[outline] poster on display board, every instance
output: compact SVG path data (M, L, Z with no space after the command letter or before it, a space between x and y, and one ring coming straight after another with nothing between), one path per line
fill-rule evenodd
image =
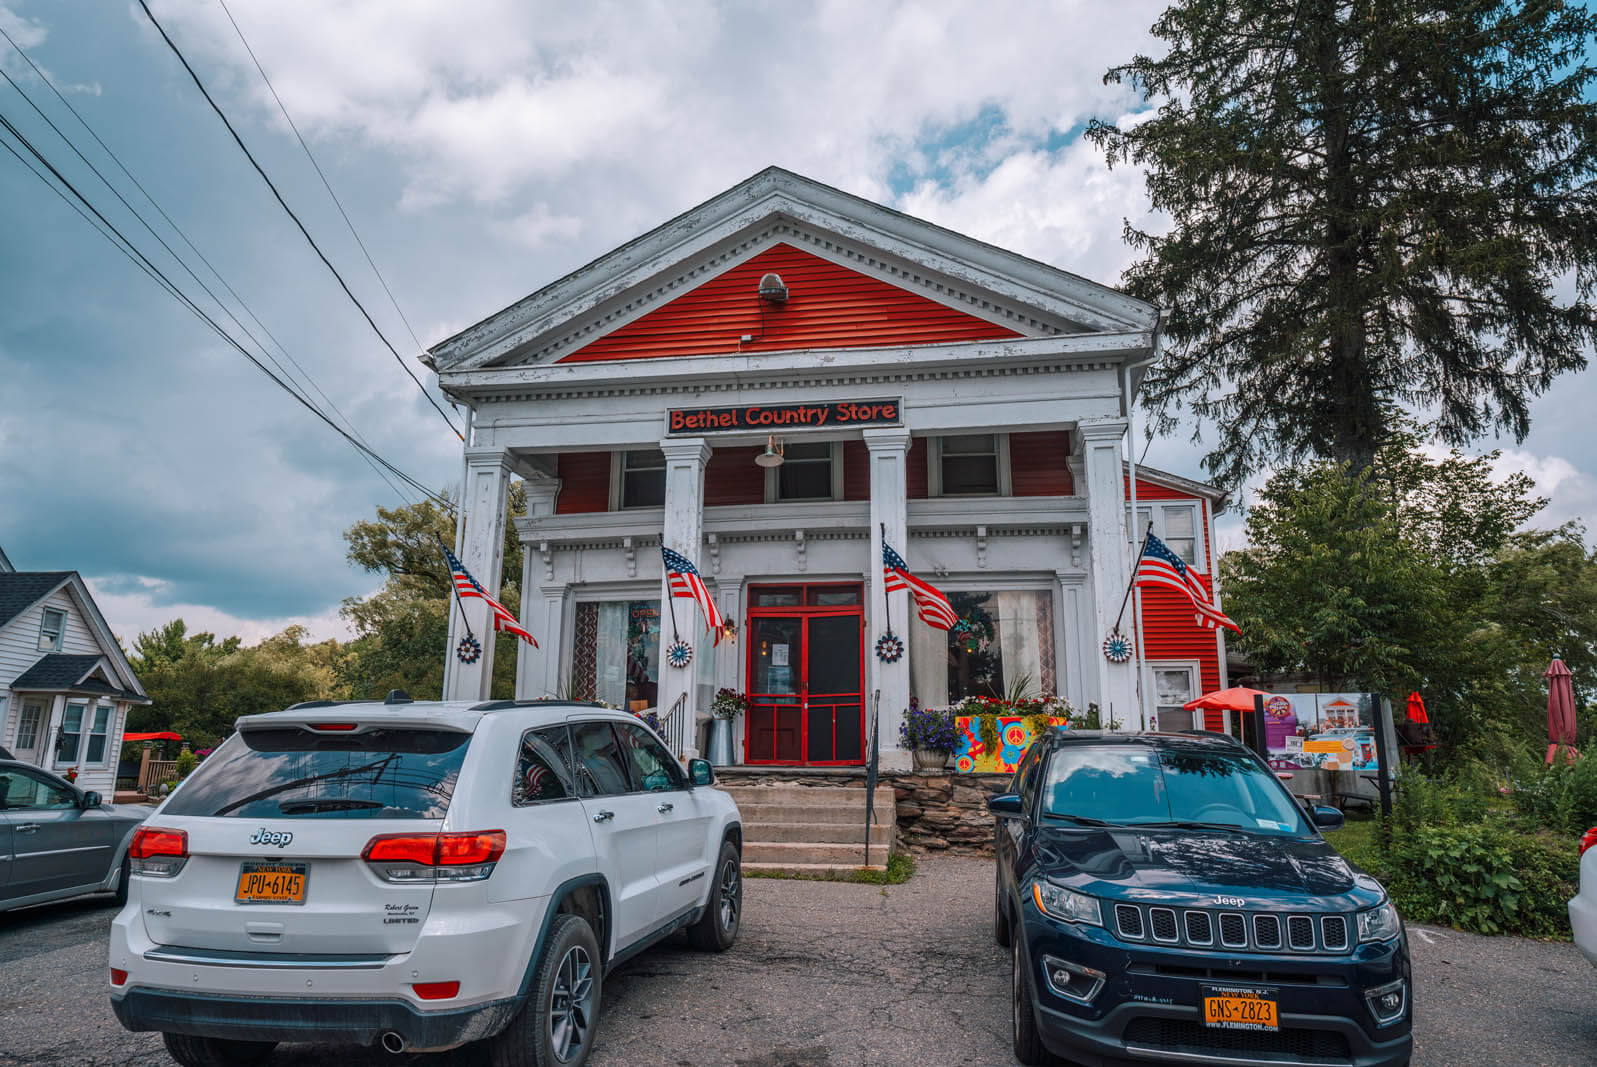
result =
M1377 767L1375 732L1376 719L1368 693L1291 693L1270 695L1265 702L1266 742L1272 767L1279 770L1318 768L1329 770L1374 771Z

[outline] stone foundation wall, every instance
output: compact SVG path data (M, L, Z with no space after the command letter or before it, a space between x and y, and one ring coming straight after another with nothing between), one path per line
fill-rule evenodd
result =
M991 855L995 819L986 809L987 798L1006 791L1013 775L1006 773L955 774L940 772L896 772L879 774L879 784L894 788L897 847L915 852L941 852L972 855ZM716 768L717 783L732 785L785 784L817 788L864 787L864 771L855 769L837 770L801 768L777 768L756 771Z
M899 844L913 851L992 855L995 818L985 809L988 798L1006 791L1013 776L1007 773L951 774L944 772L898 774L891 776L896 798L897 832Z

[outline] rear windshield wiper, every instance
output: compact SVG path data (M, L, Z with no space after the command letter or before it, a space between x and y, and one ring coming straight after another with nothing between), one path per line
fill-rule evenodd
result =
M326 812L379 809L386 806L380 802L351 798L323 798L281 801L278 805L281 812L285 815L293 815Z
M1069 822L1078 825L1094 827L1108 827L1121 825L1104 820L1068 814L1045 812L1045 817Z

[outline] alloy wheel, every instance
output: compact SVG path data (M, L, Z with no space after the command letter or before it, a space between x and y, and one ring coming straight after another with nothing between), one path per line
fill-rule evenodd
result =
M548 1027L551 1048L559 1062L569 1062L582 1053L593 1019L593 1010L596 991L592 962L582 946L573 946L566 953L560 963L551 996Z
M720 900L719 905L721 927L723 931L730 932L736 927L739 913L741 875L738 860L728 859L723 865L719 881Z

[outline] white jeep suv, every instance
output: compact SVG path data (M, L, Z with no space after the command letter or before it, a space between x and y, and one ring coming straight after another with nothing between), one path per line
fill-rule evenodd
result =
M130 845L132 877L127 905L114 920L110 945L110 995L117 1018L129 1030L163 1032L171 1056L186 1067L257 1063L281 1040L380 1044L391 1052L443 1050L478 1041L495 1065L580 1065L593 1045L603 977L615 964L680 929L699 949L725 951L736 938L741 911L740 818L734 801L712 784L710 764L694 759L686 775L658 736L630 714L566 702L412 702L395 692L386 703L312 703L238 720L237 729L148 819Z

